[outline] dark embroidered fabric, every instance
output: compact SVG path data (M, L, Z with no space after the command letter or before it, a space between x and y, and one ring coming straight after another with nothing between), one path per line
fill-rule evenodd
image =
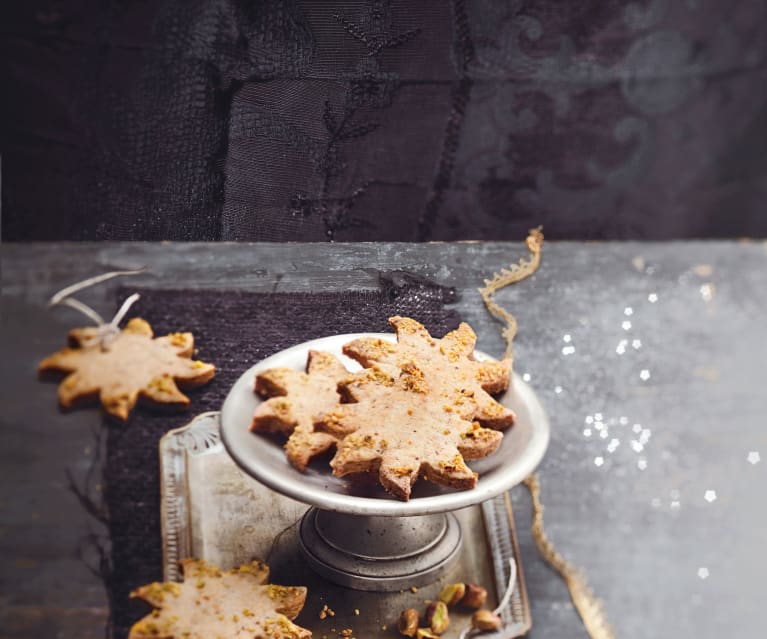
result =
M147 612L146 605L127 599L131 589L162 578L158 452L159 439L166 431L186 424L194 414L219 409L231 385L252 364L286 347L314 338L346 332L390 331L386 320L390 315L403 314L419 319L435 334L441 335L458 325L459 317L444 305L454 299L454 292L400 272L383 279L381 291L313 294L263 294L192 290L140 290L141 298L130 313L148 319L158 335L178 331L193 331L200 359L217 365L217 375L211 383L191 393L192 409L187 414L170 415L137 408L126 426L108 424L105 482L111 546L111 572L106 576L112 612L114 638L126 637L131 624ZM118 296L120 301L136 289L123 289Z
M521 239L531 225L543 224L549 238L650 238L767 235L767 153L767 3L760 0L584 0L576 3L553 0L347 0L331 3L302 0L163 0L141 3L118 0L32 0L2 5L0 19L0 148L3 156L2 229L5 240L84 239L175 240L400 240Z

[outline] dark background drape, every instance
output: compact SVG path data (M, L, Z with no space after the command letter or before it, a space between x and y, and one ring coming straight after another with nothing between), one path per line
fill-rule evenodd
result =
M661 238L767 236L767 4L761 0L661 0L560 2L555 0L346 0L341 2L212 0L32 0L2 4L0 22L0 150L2 154L2 231L4 240L122 239L143 240L403 240L520 239L531 225L543 224L550 238Z

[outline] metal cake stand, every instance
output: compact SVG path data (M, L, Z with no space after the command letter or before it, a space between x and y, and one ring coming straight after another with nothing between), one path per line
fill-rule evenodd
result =
M396 341L393 334L346 334L314 340L284 350L258 363L243 374L234 385L224 403L221 414L221 438L230 456L248 474L277 492L312 506L301 521L299 538L302 554L315 571L332 582L355 589L390 592L434 582L450 568L458 555L464 535L453 511L487 501L519 483L535 469L543 456L549 442L549 422L542 407L531 387L516 377L499 401L515 411L517 419L513 427L505 431L501 446L491 456L468 463L479 475L476 489L464 491L449 490L425 481L416 482L410 501L404 502L390 496L379 487L365 486L332 475L326 461L319 460L302 473L288 463L280 441L271 437L253 433L249 429L254 411L261 401L253 389L256 374L269 368L286 367L304 371L308 350L322 350L338 355L350 370L359 370L360 366L342 354L342 346L353 339L369 336ZM489 356L475 351L476 360L492 360Z

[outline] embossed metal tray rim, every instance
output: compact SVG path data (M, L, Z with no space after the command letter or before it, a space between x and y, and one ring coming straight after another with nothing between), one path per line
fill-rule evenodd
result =
M159 442L161 485L161 519L164 580L180 582L179 560L193 555L192 526L192 487L195 481L189 470L189 458L205 455L228 455L220 439L220 412L209 412L198 415L186 426L168 432ZM513 558L518 566L516 588L509 604L501 613L505 625L499 632L482 634L489 639L512 639L526 634L532 626L529 604L514 526L514 518L508 492L480 504L485 539L473 538L474 543L484 542L492 561L497 599L501 598L509 577L509 559Z

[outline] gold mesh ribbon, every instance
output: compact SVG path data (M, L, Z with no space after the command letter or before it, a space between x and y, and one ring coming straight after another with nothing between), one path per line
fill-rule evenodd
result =
M541 556L565 581L574 605L591 639L614 639L615 635L608 621L601 602L589 587L583 572L571 564L560 554L545 533L543 522L544 508L540 498L540 485L538 475L534 473L523 482L531 494L533 514L532 535ZM505 357L512 357L512 344L517 332L518 326L515 317L495 302L493 295L500 289L525 279L533 274L540 265L544 238L541 227L530 230L525 242L530 254L529 258L521 258L518 262L494 274L479 291L489 312L500 321L504 323L502 333L506 341Z

